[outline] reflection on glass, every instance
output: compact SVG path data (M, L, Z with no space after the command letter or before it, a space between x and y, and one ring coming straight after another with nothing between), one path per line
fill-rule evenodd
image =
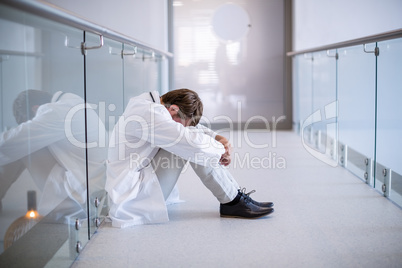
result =
M5 250L11 246L16 241L26 233L44 217L38 213L36 203L36 191L28 191L27 196L28 204L27 213L23 216L17 219L8 227L6 232L4 236L4 248Z
M83 71L84 63L80 48L83 36L81 31L1 6L0 11L1 20L6 21L7 27L0 27L0 57L1 95L0 174L0 237L1 241L0 260L2 264L12 261L18 261L23 267L35 259L39 261L31 265L43 266L54 256L63 256L64 260L73 261L77 254L75 245L79 239L84 246L88 239L88 231L83 235L71 230L77 218L80 222L88 222L87 195L87 178L103 189L102 181L97 177L86 177L87 165L101 173L105 172L104 159L87 155L85 145L86 140L91 145L99 141L99 133L102 125L96 112L92 106L88 106L85 112ZM31 191L36 191L37 211L42 218L33 227L29 225L24 236L14 224L21 217L27 213L27 194ZM7 249L2 247L6 234L13 233L12 243L7 242ZM23 258L15 259L15 254L21 251L21 247L27 248Z
M23 103L18 104L19 92L29 88L41 88L43 84L41 79L43 75L43 53L41 45L42 32L34 27L30 22L32 18L0 5L0 126L0 257L5 249L12 249L15 242L22 237L32 228L39 218L35 216L35 219L25 217L27 212L27 192L32 191L36 192L38 203L41 199L44 179L39 177L47 172L45 166L42 172L41 167L34 168L36 158L32 159L30 155L33 151L31 145L35 146L35 142L31 143L28 138L31 134L30 127L25 128L18 124L26 121L27 114L35 111L28 111L24 114L21 110L25 108ZM44 153L39 150L36 155ZM36 174L30 174L30 170Z
M85 108L83 99L75 94L58 91L54 94L38 90L27 90L20 93L14 101L13 108L13 113L18 126L2 133L1 138L1 145L0 164L2 168L1 175L2 179L1 198L5 195L14 182L26 168L41 193L38 210L41 215L48 215L51 211L54 216L52 220L59 222L65 222L65 217L75 217L81 219L87 218L86 197L86 169L83 165L86 161L85 145L86 139L89 144L95 144L98 140L99 119L96 113L91 109L86 109L89 125L86 133L85 122ZM91 168L96 169L98 173L104 173L104 158L97 157L94 153L90 159ZM90 180L92 185L103 188L102 178L95 177Z
M87 46L98 46L99 36L53 22L0 5L0 26L0 266L15 261L15 256L21 252L21 244L26 250L23 258L18 259L22 266L60 266L59 261L71 263L77 256L77 249L83 247L107 213L108 207L105 186L106 159L109 135L108 130L113 128L129 97L147 91L161 90L162 70L168 63L160 56L148 51L138 49L136 56L122 55L124 44L105 38L103 48L89 50L84 56L81 52L81 44L84 40ZM31 193L36 193L35 203ZM37 259L37 263L30 262Z

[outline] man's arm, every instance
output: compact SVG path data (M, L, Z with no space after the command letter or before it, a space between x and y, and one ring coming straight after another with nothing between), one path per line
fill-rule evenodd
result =
M217 134L217 133L205 126L200 124L199 124L195 127L203 131L205 134L210 136L223 145L225 149L225 153L223 154L222 155L220 159L220 164L227 166L231 163L231 158L232 146L228 140L223 136Z
M222 155L220 159L220 163L225 166L228 166L231 162L231 158L232 146L229 141L225 137L220 135L216 135L215 138L215 139L223 145L225 149L225 153Z
M21 160L17 160L6 165L0 166L0 201L1 201L11 186L18 178L25 169L25 166Z
M38 109L38 115L31 120L25 122L10 130L0 134L0 165L4 165L15 161L53 143L66 137L64 130L64 118L50 107L46 106L40 113Z
M181 124L174 121L165 107L158 104L144 105L139 102L137 103L133 102L128 109L128 114L136 115L131 121L129 116L125 119L130 122L124 130L126 135L132 135L150 143L155 147L159 147L164 149L183 158L191 161L197 164L206 165L210 160L214 159L218 160L225 151L223 145L210 136L194 127L185 127Z

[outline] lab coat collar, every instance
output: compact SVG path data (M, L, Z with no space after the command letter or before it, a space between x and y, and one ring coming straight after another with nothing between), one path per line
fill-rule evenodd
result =
M155 91L153 91L149 93L151 98L155 103L159 104L161 103L160 101L160 97L159 92Z
M62 96L65 92L59 91L57 92L53 95L53 96L51 100L52 103L57 102Z

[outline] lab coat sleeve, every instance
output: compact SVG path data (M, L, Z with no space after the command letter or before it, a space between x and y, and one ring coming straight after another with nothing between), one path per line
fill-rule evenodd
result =
M217 164L221 156L225 151L223 145L210 136L205 134L203 130L195 127L184 127L183 125L172 120L171 116L165 107L161 105L148 102L145 106L137 105L134 113L140 116L135 118L139 120L130 125L127 125L126 133L129 133L150 143L152 146L162 148L185 159L200 165L211 165L211 161Z
M205 134L213 138L214 140L215 138L217 134L217 133L205 126L200 124L199 124L195 127L200 130Z
M0 200L4 197L8 190L11 186L18 178L25 169L25 166L21 160L17 160L17 161L10 163L6 165L0 166Z
M0 135L0 166L13 162L53 143L64 138L65 137L64 126L64 117L50 105L45 104L39 107L37 114L33 119L23 123L8 131L4 132Z

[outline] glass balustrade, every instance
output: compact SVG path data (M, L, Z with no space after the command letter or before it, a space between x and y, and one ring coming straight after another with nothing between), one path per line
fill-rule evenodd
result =
M375 139L375 71L376 73L375 63L376 59L374 54L364 52L363 44L339 49L338 72L338 104L339 110L338 114L339 134L339 140L341 144L343 153L341 163L345 166L361 179L366 180L369 184L373 184L371 168L374 159ZM375 47L375 44L370 46Z
M400 165L402 146L401 110L402 88L402 38L385 41L337 48L336 51L320 51L295 55L293 59L293 66L294 112L296 130L303 136L302 140L308 144L307 150L314 149L313 155L322 161L332 164L321 156L325 153L320 146L325 145L328 150L328 142L322 138L330 136L337 148L333 148L333 143L329 143L330 148L338 151L338 163L347 169L396 203L402 206L402 170ZM328 115L333 118L334 126L328 130ZM332 153L326 158L332 158Z
M0 5L0 123L1 130L0 143L0 267L20 267L69 267L105 218L108 211L108 202L105 188L107 152L110 132L124 110L129 98L147 91L165 91L162 80L167 66L165 57L149 48L141 48L62 24L5 6Z
M312 105L313 112L310 116L314 117L311 125L315 148L322 154L330 155L332 157L336 158L336 149L335 142L337 138L337 125L336 118L337 110L336 102L337 98L336 85L336 76L337 70L336 51L322 51L313 53L313 58Z
M337 111L336 70L337 66L336 57L336 51L332 51L333 55L321 50L321 52L311 53L300 55L294 58L294 72L293 77L296 99L293 107L298 107L298 111L294 111L299 122L294 125L299 126L303 144L308 151L318 158L325 160L327 155L331 157L330 165L336 165L337 149L336 143L337 139L337 122L336 117Z

